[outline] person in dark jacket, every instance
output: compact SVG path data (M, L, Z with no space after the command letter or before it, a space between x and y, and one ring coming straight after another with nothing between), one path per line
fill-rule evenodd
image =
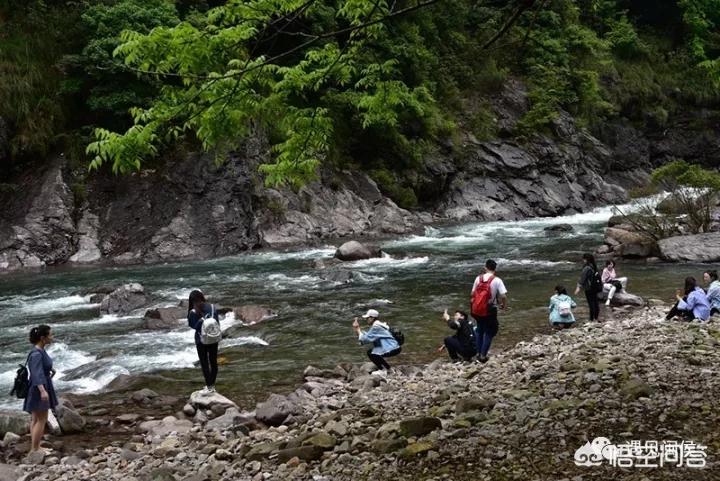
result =
M217 361L218 353L218 344L203 344L201 341L201 331L204 317L212 313L215 319L219 320L217 312L207 303L203 293L199 290L193 290L190 294L187 318L189 327L195 330L195 342L197 351L206 385L202 392L215 392L215 384L218 373L218 365Z
M583 259L584 263L580 278L575 291L575 295L579 294L581 288L585 293L589 308L589 317L590 321L596 321L599 317L599 311L598 288L594 280L598 273L598 269L593 254L584 254Z
M55 408L59 402L52 381L55 371L53 367L53 361L44 349L54 341L50 326L41 325L31 329L29 336L30 343L34 346L27 359L27 366L29 373L29 391L24 401L23 410L31 414L31 452L39 450L41 441L45 431L45 427L48 419L48 411Z
M468 319L468 315L462 311L455 311L453 318L451 319L446 309L443 315L443 320L447 323L448 327L457 333L444 339L444 346L447 350L449 356L454 362L469 361L476 355L476 343L474 333L474 328Z

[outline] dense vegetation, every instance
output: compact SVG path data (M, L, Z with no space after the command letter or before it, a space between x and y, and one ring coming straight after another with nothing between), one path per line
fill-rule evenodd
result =
M28 0L24 3L5 0L0 3L0 116L6 125L9 148L0 165L4 179L53 152L63 150L77 167L107 163L118 173L136 169L170 147L212 150L220 160L245 137L261 129L274 147L273 159L261 168L268 183L300 183L315 176L320 162L361 167L372 174L385 190L409 207L415 202L411 181L399 183L397 174L417 166L426 147L439 138L452 137L459 118L468 116L465 98L489 98L510 75L524 80L530 88L531 109L516 128L518 137L546 130L562 107L588 127L618 115L640 125L662 126L674 112L686 105L714 105L720 99L720 0L515 0L396 0ZM473 107L471 127L481 139L496 135L489 104L481 101Z

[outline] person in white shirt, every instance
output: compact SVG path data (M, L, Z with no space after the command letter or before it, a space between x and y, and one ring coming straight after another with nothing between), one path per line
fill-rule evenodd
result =
M471 293L472 315L476 322L476 338L478 357L479 362L487 362L489 350L493 339L497 334L499 327L497 315L499 302L499 309L505 310L507 306L507 290L501 278L496 276L497 263L491 259L486 261L485 272L475 279Z

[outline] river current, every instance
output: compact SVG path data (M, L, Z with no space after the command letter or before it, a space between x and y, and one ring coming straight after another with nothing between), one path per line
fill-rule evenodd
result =
M510 311L500 314L501 330L492 349L500 349L549 330L547 319L547 302L555 285L565 284L571 292L578 277L582 252L590 252L602 241L603 229L613 210L607 206L584 214L509 222L486 222L425 229L425 235L404 237L381 243L388 257L344 264L353 271L354 279L347 284L324 281L313 265L313 259L333 257L334 246L287 252L267 251L196 262L179 262L149 266L50 268L41 273L17 273L0 276L0 407L20 407L8 394L18 364L23 362L30 346L26 337L31 326L43 323L52 325L56 341L49 349L58 371L56 387L60 392L97 393L120 374L153 374L148 384L161 392L181 396L203 386L191 330L181 325L171 331L148 331L140 328L146 307L123 317L99 314L98 305L75 293L98 284L140 282L153 299L153 306L174 306L194 288L201 288L211 301L227 307L255 303L277 310L278 317L244 328L241 336L221 342L218 390L240 401L247 409L270 391L281 391L298 382L304 366L332 367L338 363L366 361L365 349L359 347L350 328L352 319L371 307L378 309L386 320L406 333L403 353L390 363L424 362L446 354L436 352L448 330L440 318L443 309L467 308L472 282L488 257L498 260L498 273L508 287ZM701 277L703 266L618 262L618 274L630 277L628 291L639 295L669 300L686 275ZM574 232L550 235L542 229L558 223L572 224ZM585 319L586 303L580 295L576 317ZM222 321L224 328L236 322L232 315ZM75 368L75 376L64 375Z

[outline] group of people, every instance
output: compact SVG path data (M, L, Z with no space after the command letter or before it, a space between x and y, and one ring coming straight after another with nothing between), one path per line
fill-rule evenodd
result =
M456 333L445 338L440 350L446 350L453 362L470 361L477 356L477 362L487 362L491 344L499 329L498 311L507 309L507 290L503 281L496 273L497 263L493 260L486 260L484 271L476 277L471 290L470 315L462 310L456 310L452 316L445 310L441 319ZM31 450L39 450L49 412L57 406L58 400L52 381L54 374L53 361L45 349L54 341L50 326L40 325L30 331L29 338L33 346L27 358L28 388L22 409L31 414ZM204 393L214 392L218 371L218 344L221 337L218 314L214 305L209 304L201 290L192 290L188 300L187 325L195 331L194 338L205 383ZM707 321L711 315L720 313L720 281L716 270L708 270L703 275L707 290L700 288L693 277L686 277L684 289L677 292L677 302L668 314L667 319L675 317L690 321L694 320ZM373 373L383 374L392 369L386 359L400 354L404 337L382 320L377 310L371 308L363 316L368 326L364 330L356 317L352 326L360 344L371 345L366 354L377 370ZM594 257L586 253L583 257L584 265L574 294L585 291L591 322L599 318L599 293L607 292L606 306L610 304L616 293L626 289L628 278L617 276L615 261L608 260L603 271L599 273ZM552 326L560 328L569 327L576 322L572 311L577 305L563 285L556 285L549 306L549 321Z

